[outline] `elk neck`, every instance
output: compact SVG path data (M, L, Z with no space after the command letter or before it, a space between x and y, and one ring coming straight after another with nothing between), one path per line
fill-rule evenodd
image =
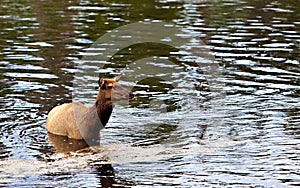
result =
M105 93L109 91L104 91L100 89L97 96L95 104L99 118L100 119L103 126L105 126L107 123L111 115L113 108L113 104L111 98L112 97L107 98L108 93ZM110 97L110 94L109 95Z

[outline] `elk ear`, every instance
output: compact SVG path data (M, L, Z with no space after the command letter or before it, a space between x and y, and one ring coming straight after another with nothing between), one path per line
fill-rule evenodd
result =
M119 81L122 76L123 75L119 75L113 78L117 83Z
M102 87L104 83L104 79L101 77L99 77L98 83L99 87Z

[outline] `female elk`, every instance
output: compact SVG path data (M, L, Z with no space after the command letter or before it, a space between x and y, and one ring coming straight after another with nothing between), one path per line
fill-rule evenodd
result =
M113 101L125 99L133 99L133 94L126 89L122 87L116 82L119 80L120 76L111 79L107 79L99 78L98 85L99 83L99 88L98 93L95 104L91 107L87 107L82 104L83 103L75 102L63 104L54 108L49 112L46 124L47 131L53 134L66 136L70 138L77 139L95 139L99 138L100 132L99 134L100 129L104 127L107 123L111 115L113 108Z

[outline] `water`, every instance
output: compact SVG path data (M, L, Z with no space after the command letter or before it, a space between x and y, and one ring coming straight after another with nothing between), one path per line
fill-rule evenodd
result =
M29 0L19 1L4 0L0 4L0 78L0 102L1 108L0 119L0 186L11 187L108 187L112 186L129 187L139 186L192 187L295 187L300 185L300 134L299 130L300 116L299 112L300 78L299 56L300 42L300 12L297 1L131 1L127 3L119 1L33 1ZM76 95L76 100L87 103L92 103L96 90L97 75L99 71L106 76L124 73L122 84L132 89L136 95L134 101L117 103L109 123L102 132L101 145L86 149L84 143L48 135L45 129L47 114L54 106L72 101L72 95L80 80L78 70L97 72L84 78L90 84ZM137 44L119 51L108 62L101 62L87 66L79 66L83 57L89 56L89 47L100 37L121 27L137 22L173 24L179 26L183 38L187 37L189 41L176 49L160 44ZM141 63L144 58L151 67L140 74L133 71L144 70ZM207 51L199 55L199 48ZM111 49L106 46L103 51ZM171 41L167 37L163 41Z

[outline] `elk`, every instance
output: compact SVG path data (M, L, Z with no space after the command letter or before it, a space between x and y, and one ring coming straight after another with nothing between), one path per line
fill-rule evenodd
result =
M100 77L98 81L99 88L95 104L90 107L88 107L78 102L66 103L59 106L55 107L49 112L48 117L46 123L46 130L50 133L58 135L66 136L70 138L79 140L84 139L100 139L100 129L105 127L111 115L114 106L113 101L123 100L126 99L131 100L133 97L133 93L124 88L118 83L120 76L118 76L112 79L105 79Z

